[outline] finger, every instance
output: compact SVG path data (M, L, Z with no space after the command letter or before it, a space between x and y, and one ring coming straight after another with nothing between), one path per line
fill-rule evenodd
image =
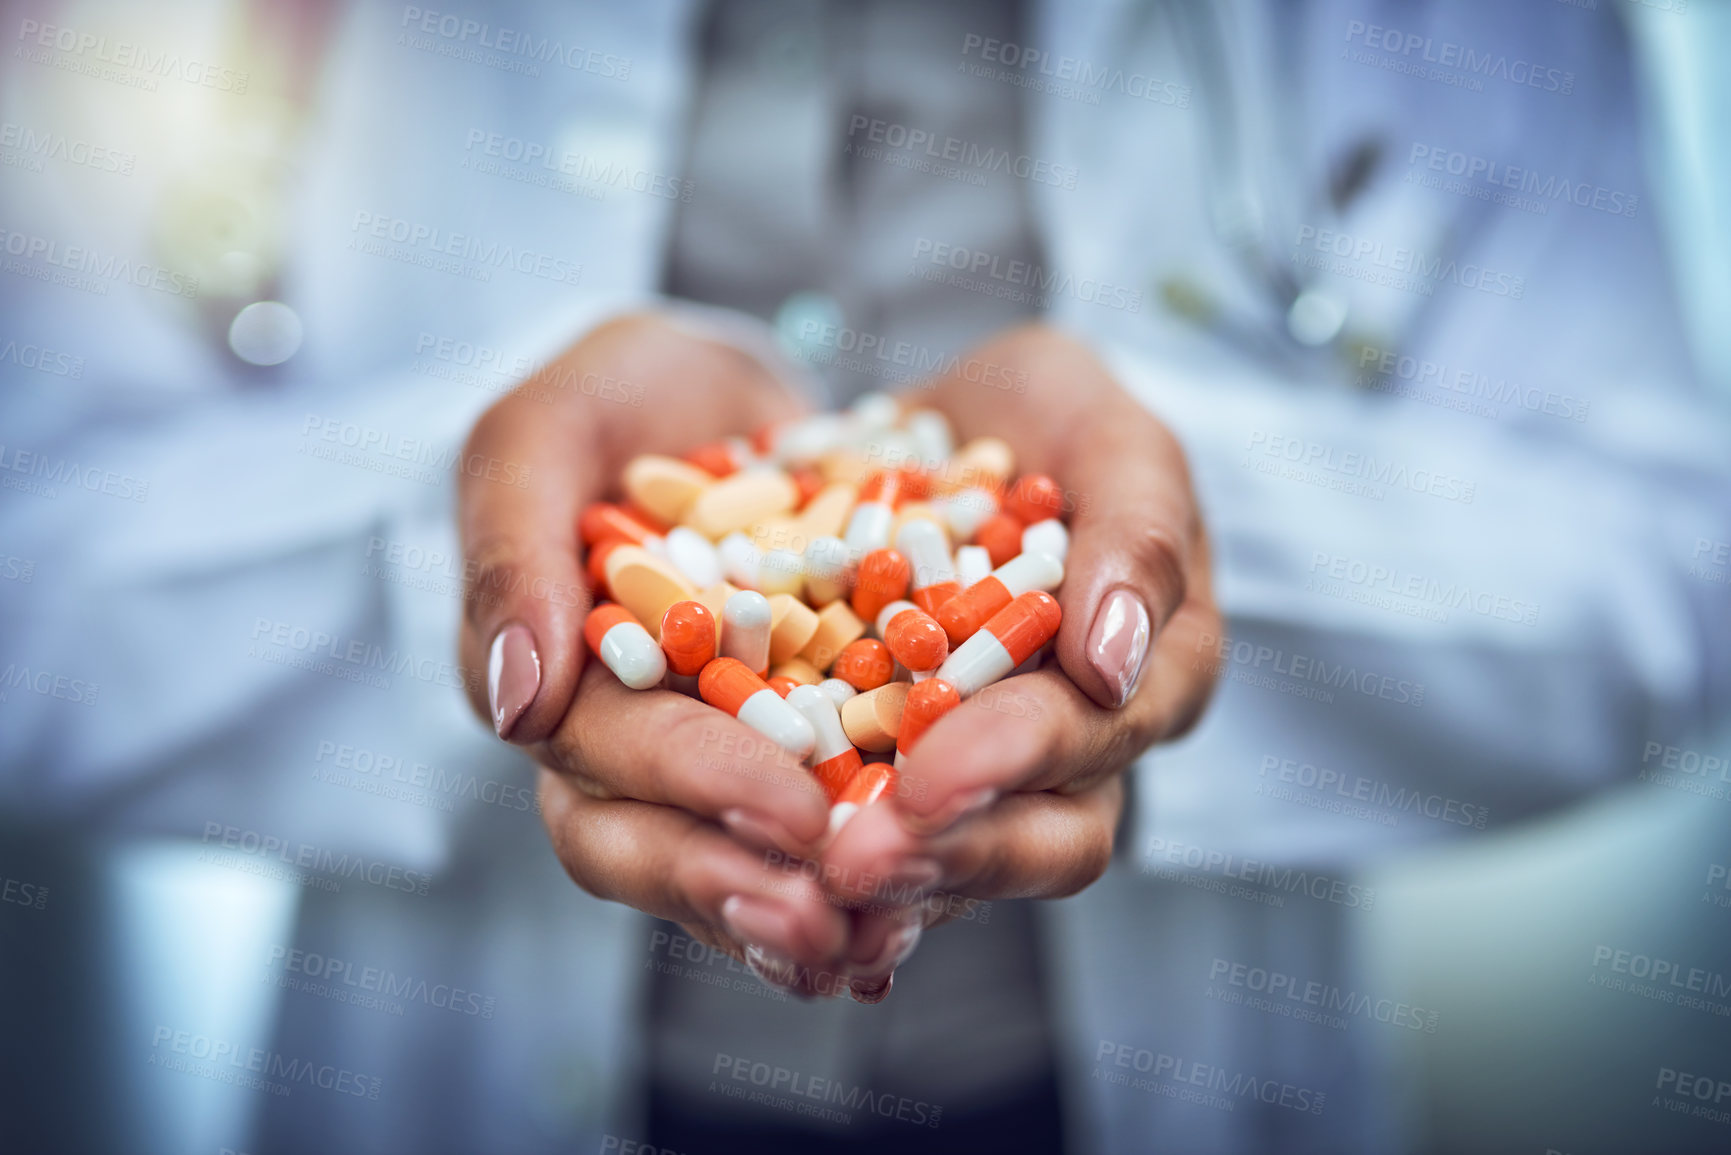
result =
M676 807L725 826L746 844L802 856L812 853L827 832L828 806L821 786L800 761L751 728L706 703L666 690L631 691L599 663L591 663L584 673L574 709L539 753L551 766L584 779L582 786L592 794Z
M1065 671L1097 704L1118 709L1132 699L1146 671L1151 642L1192 594L1209 597L1206 569L1195 565L1201 525L1182 450L1169 432L1136 404L1120 395L1109 413L1064 447L1060 476L1076 502L1064 582L1057 596L1064 615L1055 651Z
M701 925L716 942L725 937L771 961L830 973L847 945L848 919L825 896L820 885L800 872L777 869L711 824L681 810L628 799L601 800L584 793L573 780L543 768L539 783L544 818L560 861L579 887L601 899L620 902L669 921Z
M459 528L465 559L466 584L460 654L465 668L486 670L485 686L471 688L473 703L504 739L529 744L547 736L567 711L585 659L580 637L591 600L580 571L576 526L581 503L599 490L594 451L595 426L565 407L541 405L519 392L488 411L476 425L464 450L464 460L482 467L460 471Z

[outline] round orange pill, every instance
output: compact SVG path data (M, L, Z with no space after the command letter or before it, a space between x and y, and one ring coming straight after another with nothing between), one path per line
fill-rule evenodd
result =
M924 671L937 669L949 654L949 639L943 626L930 615L917 609L903 611L890 620L884 631L884 641L891 655L910 671Z
M1028 474L1019 479L1006 495L1005 510L1025 524L1031 524L1060 516L1064 502L1064 494L1061 486L1047 474Z
M974 543L987 549L993 568L998 567L1022 553L1022 534L1025 523L1008 513L999 513L986 520L975 533Z
M714 613L702 603L688 600L674 603L667 610L661 623L660 642L670 668L674 673L684 676L697 675L716 655L718 632Z
M884 548L868 552L860 561L854 590L851 599L852 608L863 621L873 622L884 606L904 596L912 573L910 562L904 555L894 549Z
M863 693L881 687L889 682L893 673L893 663L890 651L884 643L874 639L862 638L846 645L837 657L830 673Z

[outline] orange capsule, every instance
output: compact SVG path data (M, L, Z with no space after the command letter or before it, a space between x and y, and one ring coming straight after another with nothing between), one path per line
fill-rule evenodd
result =
M1037 589L1022 593L989 620L971 637L952 652L933 680L948 681L964 699L987 686L1008 676L1057 635L1062 619L1061 607L1050 594Z
M904 596L911 577L911 565L906 557L894 549L885 548L870 551L861 559L851 600L854 611L864 621L874 621L884 606Z
M647 527L654 536L665 536L673 526L630 502L625 502L620 508L628 515Z
M578 527L581 539L587 547L609 538L616 538L640 545L659 532L646 519L615 504L606 502L595 502L585 508L579 518Z
M666 663L663 653L637 619L623 606L611 602L596 606L585 618L584 637L589 649L629 688L641 690L657 685L666 673Z
M909 598L920 610L930 616L936 617L941 607L952 600L964 590L960 582L951 580L937 583L912 592Z
M1047 474L1028 474L1019 479L1006 495L1005 508L1008 513L1029 525L1060 516L1064 502L1064 494L1061 486Z
M825 483L822 475L818 470L808 467L802 467L792 470L790 474L796 485L798 492L795 510L802 510L820 490L824 488Z
M898 504L916 501L923 501L931 496L933 491L933 479L931 474L927 472L916 462L910 462L900 468L900 500Z
M892 656L906 669L916 672L935 670L949 654L949 640L946 632L937 620L920 609L904 610L891 619L884 632L884 641Z
M801 758L810 753L815 745L815 733L809 722L770 687L766 682L739 660L728 657L718 657L704 667L698 678L699 694L703 700L762 733L784 749Z
M607 558L612 551L622 545L632 544L625 539L617 537L610 537L601 540L590 547L586 564L586 573L599 596L608 596L605 568Z
M1036 552L1018 555L940 607L936 617L948 636L952 648L958 648L1001 610L1022 594L1030 590L1049 591L1057 588L1063 577L1063 564L1050 554Z
M838 832L855 813L876 801L887 792L893 791L897 778L894 766L886 762L873 762L863 764L836 799L831 809L830 824L831 837Z
M1006 512L1001 512L987 519L975 532L974 543L986 548L994 567L999 566L1020 554L1024 524L1017 518Z
M771 689L775 690L777 694L786 699L790 691L802 684L789 677L776 675L768 678L767 683Z
M960 704L961 697L955 686L942 678L932 677L915 685L909 692L897 737L895 765L898 770L905 767L906 756L929 727L939 718Z
M718 633L715 615L708 607L699 602L687 600L674 603L668 608L661 623L660 644L666 655L669 668L676 674L687 677L697 675L716 655Z
M863 693L888 683L893 673L891 654L885 643L874 639L861 638L846 645L835 660L831 672L832 676L839 678Z
M734 444L723 441L710 443L696 448L685 454L683 459L717 478L726 477L738 471L744 464Z

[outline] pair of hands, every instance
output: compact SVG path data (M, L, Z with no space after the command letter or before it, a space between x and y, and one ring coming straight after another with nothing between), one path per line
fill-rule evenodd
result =
M571 348L550 376L502 399L478 421L464 454L532 467L533 487L519 488L465 472L459 490L460 530L469 578L459 660L470 669L488 666L487 693L471 695L504 739L529 747L540 766L542 813L560 861L583 890L681 924L694 937L744 960L765 980L803 994L851 994L861 1002L880 1002L923 929L998 898L1063 897L1089 886L1107 867L1123 802L1122 771L1149 746L1185 732L1205 707L1213 680L1194 659L1202 633L1219 634L1206 540L1179 444L1081 345L1042 325L1006 331L978 347L950 374L913 395L949 416L960 442L991 434L1016 448L1018 472L1047 472L1068 488L1072 542L1059 598L1064 614L1053 665L984 690L932 726L912 755L895 795L861 812L826 847L827 802L811 775L739 722L698 700L666 691L631 691L585 654L581 630L589 605L576 526L582 508L608 495L628 459L640 453L674 453L802 413L804 405L756 359L644 313L604 325ZM577 384L607 378L643 387L647 403L633 409ZM1026 381L1025 394L998 387Z

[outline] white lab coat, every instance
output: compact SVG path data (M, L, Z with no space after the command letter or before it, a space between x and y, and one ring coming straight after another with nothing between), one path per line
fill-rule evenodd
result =
M443 378L442 341L544 359L611 311L653 298L672 201L613 186L598 200L475 172L472 133L494 132L677 178L694 11L669 1L584 13L527 3L470 15L629 59L629 80L544 62L536 79L449 56L465 44L388 5L361 5L337 29L291 221L284 293L305 320L308 343L271 384L243 386L174 300L124 285L101 297L4 277L5 314L18 333L85 358L80 379L7 372L5 446L147 480L143 502L61 486L56 498L6 493L0 538L35 571L0 597L4 661L99 686L91 706L14 685L0 704L0 799L10 812L180 842L188 861L171 905L242 876L199 862L231 827L428 877L425 896L349 879L336 893L244 876L288 913L238 946L233 920L188 932L180 972L135 990L137 1024L160 1024L174 984L216 983L212 940L266 977L169 1024L379 1077L377 1101L300 1089L284 1100L226 1087L218 1109L200 1081L151 1070L140 1083L162 1107L149 1143L493 1151L596 1149L605 1134L639 1138L634 1012L649 972L640 917L577 892L544 849L523 762L473 719L452 683L461 572L455 558L450 476L397 476L384 449L357 466L314 456L364 435L422 462L442 460L496 393ZM1234 643L1204 655L1228 676L1197 734L1144 760L1118 864L1096 888L1051 908L1048 944L1070 1119L1080 1150L1388 1149L1398 1143L1372 1037L1274 1018L1198 997L1218 957L1351 986L1356 906L1287 892L1280 907L1212 893L1250 858L1353 886L1355 865L1421 841L1471 836L1472 826L1409 815L1393 826L1324 811L1267 790L1290 760L1438 795L1506 824L1632 774L1649 736L1689 734L1726 698L1726 599L1687 570L1696 540L1731 536L1723 419L1694 389L1636 154L1627 66L1609 13L1389 12L1399 29L1558 61L1581 76L1571 97L1505 84L1441 101L1428 85L1367 64L1312 91L1318 155L1381 132L1388 154L1354 216L1336 223L1275 204L1275 253L1288 260L1304 223L1422 247L1454 218L1448 194L1398 186L1414 141L1490 156L1641 195L1633 218L1556 205L1546 216L1489 210L1464 255L1527 278L1520 302L1444 285L1424 300L1328 281L1404 353L1591 399L1584 423L1504 405L1497 421L1339 386L1332 371L1277 372L1164 313L1153 283L1180 267L1244 310L1258 307L1213 241L1190 151L1207 127L1160 18L1125 31L1137 5L1040 4L1029 39L1057 58L1143 71L1188 87L1189 108L1107 92L1100 103L1033 96L1029 153L1077 168L1075 189L1031 184L1051 268L1141 292L1134 314L1056 293L1051 314L1097 343L1123 378L1185 441L1215 543L1217 585ZM166 171L142 144L136 175L107 189L82 173L6 171L5 226L30 234L142 254ZM286 945L479 993L489 1018L411 1002L391 1018L278 985ZM582 264L575 287L496 267L485 284L356 250L372 220L387 217ZM1388 486L1377 500L1258 471L1268 436L1388 458L1473 484L1471 503ZM1103 1080L1144 1053L1325 1096L1320 1114L1245 1098L1222 1110ZM321 781L345 747L475 778L474 797L451 787L451 811ZM1247 2L1228 9L1229 43L1248 60L1274 42L1311 61L1333 61L1360 10L1322 3L1279 29ZM1489 612L1456 607L1440 622L1391 611L1350 582L1315 590L1336 560L1484 591ZM92 135L118 132L101 108L64 100L71 76L12 62L5 106ZM1325 701L1268 687L1314 686L1318 667L1351 677ZM377 786L432 770L355 772ZM153 1027L122 1043L149 1054Z

